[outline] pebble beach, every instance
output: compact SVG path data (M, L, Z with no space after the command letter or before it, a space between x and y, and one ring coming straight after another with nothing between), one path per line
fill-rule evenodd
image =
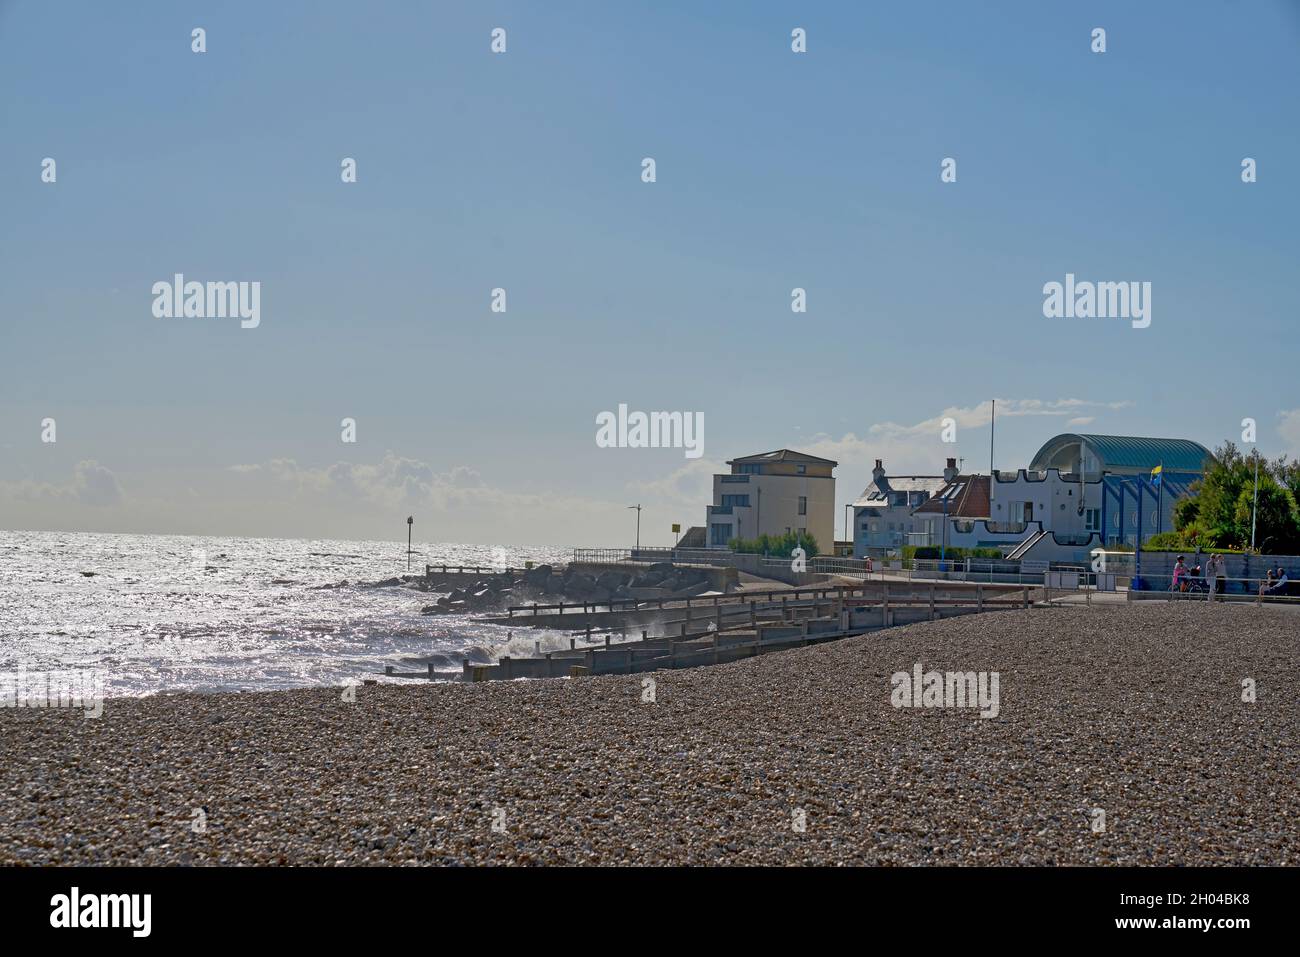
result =
M952 618L718 666L646 675L463 684L364 685L349 703L342 688L108 698L98 720L74 710L0 709L0 864L151 864L1054 865L1287 865L1300 860L1298 613L1285 608L1145 602L1126 605L1033 608ZM891 674L929 668L999 673L1001 707L992 719L971 708L896 708L891 702ZM1244 679L1254 681L1256 701L1242 701Z

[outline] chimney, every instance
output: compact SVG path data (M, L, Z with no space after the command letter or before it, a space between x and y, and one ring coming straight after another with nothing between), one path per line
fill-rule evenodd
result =
M880 479L885 475L885 471L883 468L881 459L876 459L874 468L872 474L874 482L879 483Z
M949 457L946 461L946 466L943 472L943 477L946 482L950 482L954 481L958 474L955 458Z

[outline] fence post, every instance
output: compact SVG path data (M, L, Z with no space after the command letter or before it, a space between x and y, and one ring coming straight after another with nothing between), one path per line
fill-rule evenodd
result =
M882 583L882 626L887 627L889 624L890 613L889 612L889 583L886 581Z
M977 610L982 611L983 609L983 587L981 583L977 583L976 587L977 599Z
M1026 585L1024 588L1024 608L1027 609L1029 608L1029 589Z
M931 621L935 620L936 616L935 600L936 594L936 584L932 582L929 591L929 616Z

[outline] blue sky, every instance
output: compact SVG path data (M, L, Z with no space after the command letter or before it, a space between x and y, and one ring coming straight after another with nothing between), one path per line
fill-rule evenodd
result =
M998 467L1023 466L1046 439L1061 431L1188 437L1213 447L1255 417L1264 452L1300 454L1295 280L1300 189L1300 7L1290 0L1225 3L392 3L73 3L0 1L0 527L396 538L411 511L428 540L623 545L631 534L629 503L643 501L643 540L670 542L669 522L702 523L709 473L733 456L788 446L837 457L841 504L859 493L877 456L893 469L938 472L947 453L987 469L987 400L999 399ZM190 279L261 281L261 326L220 319L155 320L150 287L180 271ZM597 448L594 417L619 406L704 413L704 458L688 462L679 450ZM1152 282L1152 323L1044 318L1042 286L1070 272L1082 279ZM942 415L959 421L956 450L937 441ZM356 418L358 443L340 443L341 418ZM342 157L358 160L358 183L340 182ZM507 289L508 312L489 311L490 289ZM1242 157L1257 159L1258 183L1241 183ZM507 29L507 53L489 52L492 28ZM957 159L957 183L939 182L942 158ZM808 53L790 52L792 28L807 29ZM790 312L794 286L807 289L808 313ZM207 53L190 52L192 28L207 30ZM42 158L57 160L57 183L40 182ZM1092 28L1107 29L1107 52L1090 52ZM40 442L43 418L57 420L57 443ZM657 183L640 181L645 156L657 160Z

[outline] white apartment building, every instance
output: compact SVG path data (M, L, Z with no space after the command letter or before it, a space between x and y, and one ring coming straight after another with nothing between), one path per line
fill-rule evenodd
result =
M713 476L713 504L707 507L705 527L707 547L725 547L732 539L752 539L761 534L778 535L790 532L812 536L822 554L831 554L834 544L835 480L833 474L837 462L786 449L738 458L727 462L731 472Z

